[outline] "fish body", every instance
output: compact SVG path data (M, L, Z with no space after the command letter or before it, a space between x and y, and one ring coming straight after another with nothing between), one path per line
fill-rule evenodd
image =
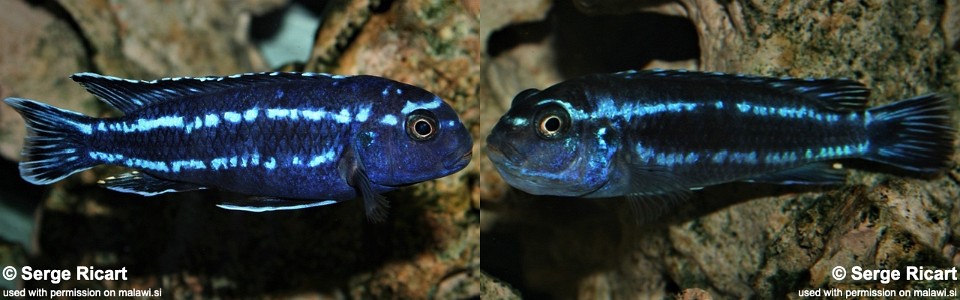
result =
M543 90L527 90L517 95L510 109L497 123L487 141L491 160L507 183L530 194L593 198L608 197L683 196L692 189L734 181L749 181L788 184L836 184L845 181L845 171L831 167L833 161L853 158L871 160L914 172L935 173L949 166L953 150L954 131L945 99L934 94L867 109L866 102L869 92L861 83L842 79L796 79L664 70L592 75L565 81Z
M472 139L452 108L436 96L420 88L375 76L341 76L313 73L274 73L242 74L224 77L170 78L151 81L138 81L86 73L75 74L71 78L125 115L114 118L93 118L27 99L9 98L4 101L19 112L27 122L28 134L20 168L22 177L33 184L48 184L99 164L119 165L140 170L104 179L100 183L113 190L150 196L162 193L207 188L217 188L257 197L220 204L225 208L258 211L299 208L329 204L358 197L364 198L369 217L382 217L382 193L404 186L448 175L465 167L471 157Z

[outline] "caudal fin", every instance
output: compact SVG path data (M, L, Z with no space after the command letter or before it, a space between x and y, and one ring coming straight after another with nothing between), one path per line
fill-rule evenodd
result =
M955 131L951 118L947 100L940 95L932 94L908 99L868 110L868 130L870 134L870 152L863 158L892 165L906 170L923 173L933 173L941 171L950 166L954 148Z
M54 183L74 173L88 169L97 164L91 158L81 155L87 153L84 139L92 133L91 118L78 113L61 109L31 100L19 98L7 98L3 101L19 112L26 122L27 135L22 153L22 160L19 165L21 177L28 182L39 185Z

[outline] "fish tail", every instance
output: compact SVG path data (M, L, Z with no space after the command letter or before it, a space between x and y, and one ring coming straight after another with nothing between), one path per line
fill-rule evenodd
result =
M58 108L28 99L16 98L7 98L3 101L19 112L26 122L27 134L22 153L22 160L19 165L21 177L30 183L39 185L52 183L60 180L74 173L88 169L98 163L94 160L81 154L88 153L85 138L92 134L91 118L78 113Z
M870 160L888 164L905 170L923 173L937 173L950 165L954 149L955 130L953 127L947 99L940 95L931 94L903 100L867 110L867 127L869 134L870 147L864 158Z

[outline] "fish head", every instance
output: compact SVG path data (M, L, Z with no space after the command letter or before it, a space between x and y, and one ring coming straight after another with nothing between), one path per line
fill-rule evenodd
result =
M389 101L375 105L370 119L361 126L355 141L355 148L366 173L373 183L384 186L403 186L447 176L464 168L469 163L472 156L473 141L468 131L452 107L435 95L425 90L404 84L400 95Z
M507 112L498 122L487 139L487 147L490 160L507 183L530 194L576 197L586 195L603 187L608 180L609 163L612 152L609 147L601 147L594 132L605 131L589 119L578 103L583 99L582 93L551 88L543 91L531 89L518 94ZM603 144L611 137L600 137Z

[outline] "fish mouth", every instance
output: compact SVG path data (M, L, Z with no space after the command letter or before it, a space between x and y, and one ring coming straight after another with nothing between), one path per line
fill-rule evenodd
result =
M523 176L521 175L520 166L515 162L517 158L517 152L515 148L508 144L500 144L499 146L488 142L487 149L487 156L503 179L511 185L516 187L515 185L522 181ZM517 188L526 191L528 190L517 186Z
M469 150L454 160L450 161L449 163L445 164L445 168L454 172L458 171L464 168L468 165L472 158L472 150Z
M487 145L487 148L488 156L491 160L495 162L500 159L501 159L505 156L504 155L500 149L492 145Z
M487 144L488 156L489 159L496 164L502 164L507 163L512 164L516 164L519 157L519 151L510 144L507 143L502 145L502 148L496 145L492 144Z
M513 187L533 195L546 195L566 197L585 197L603 188L605 184L594 186L587 186L559 178L547 178L558 174L548 173L552 176L545 176L546 173L536 172L530 172L525 166L527 161L517 161L518 155L510 155L510 151L515 151L517 150L507 143L504 149L488 145L488 157L494 164L495 168L504 180L506 182ZM578 157L579 160L570 165L579 165L584 158ZM566 173L570 170L564 170L560 173Z

